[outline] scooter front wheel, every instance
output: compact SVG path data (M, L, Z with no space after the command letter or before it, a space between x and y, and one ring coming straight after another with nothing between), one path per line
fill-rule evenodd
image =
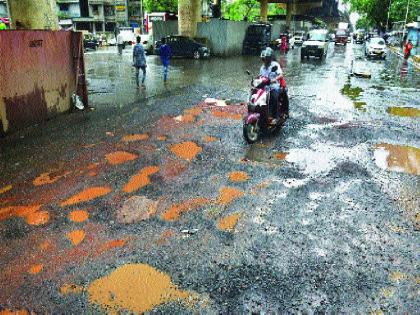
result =
M259 128L256 122L255 124L244 124L243 129L243 135L245 140L250 144L254 143L258 141L260 136L259 129Z

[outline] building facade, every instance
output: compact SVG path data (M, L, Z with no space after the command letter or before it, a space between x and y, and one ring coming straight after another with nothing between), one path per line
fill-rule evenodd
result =
M85 30L93 33L102 32L114 32L118 26L128 26L128 9L127 0L57 0L57 9L60 25L64 28L72 27L76 30Z

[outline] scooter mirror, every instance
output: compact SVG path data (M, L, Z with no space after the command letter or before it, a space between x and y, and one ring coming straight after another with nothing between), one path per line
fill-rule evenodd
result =
M276 72L278 69L278 67L276 66L274 66L271 71L274 72Z
M249 70L248 70L246 70L247 75L249 75L250 77L251 73Z

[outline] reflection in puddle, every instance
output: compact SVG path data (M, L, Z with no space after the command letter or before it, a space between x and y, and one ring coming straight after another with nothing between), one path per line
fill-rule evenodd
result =
M356 109L360 111L365 112L366 110L365 105L366 107L366 102L360 101L355 101L353 104Z
M420 149L415 147L407 146L396 145L386 144L376 144L374 155L377 166L381 168L397 172L401 172L411 174L420 175Z
M356 100L362 93L363 91L363 89L359 87L352 87L349 81L348 83L346 83L340 91L342 94L348 97L352 100Z
M392 115L400 116L405 117L420 117L420 110L416 108L406 107L388 107L387 112Z

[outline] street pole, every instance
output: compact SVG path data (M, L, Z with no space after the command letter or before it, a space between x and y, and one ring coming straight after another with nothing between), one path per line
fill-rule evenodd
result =
M403 48L402 46L403 53L404 55L404 39L405 35L406 27L408 16L409 6L410 0L407 0L407 4L406 15L404 24L403 33L403 38L402 36L403 42Z

